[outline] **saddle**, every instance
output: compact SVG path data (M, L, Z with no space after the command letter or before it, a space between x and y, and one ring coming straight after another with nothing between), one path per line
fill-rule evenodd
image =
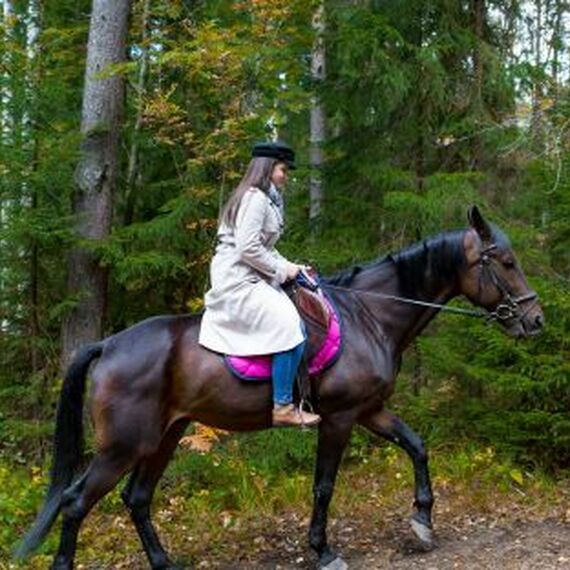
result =
M329 306L319 285L317 275L313 270L303 270L299 274L295 281L286 287L285 290L297 309L305 325L306 329L307 341L306 356L309 361L314 357L323 344L328 334L331 317Z
M298 394L300 402L311 401L311 388L309 378L309 363L314 359L326 340L329 330L331 316L329 306L326 302L318 281L318 275L312 270L301 270L291 285L284 289L296 307L305 326L305 332L307 339L307 345L300 364L297 378L298 386Z
M284 285L284 289L297 308L304 323L307 342L306 348L299 369L299 394L301 400L308 400L310 389L309 376L313 377L320 374L334 364L340 355L342 347L342 339L340 318L333 305L321 289L315 273L302 272L295 280ZM272 355L244 356L224 355L224 362L233 375L242 380L250 381L262 381L271 379Z

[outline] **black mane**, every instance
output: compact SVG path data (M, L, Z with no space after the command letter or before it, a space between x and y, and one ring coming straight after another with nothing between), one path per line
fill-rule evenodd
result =
M464 229L442 233L407 247L402 250L365 264L358 264L329 277L324 278L323 282L334 286L351 287L356 277L365 270L381 271L394 268L398 275L400 290L402 295L418 298L422 292L426 292L439 283L453 279L457 274L457 270L465 266L465 258L463 244ZM492 226L494 243L499 247L510 247L508 239L502 231Z
M430 291L433 287L442 282L448 282L456 277L459 269L465 266L465 259L463 243L464 231L456 231L443 233L413 245L389 257L395 265L399 280L401 293L406 296L418 296L419 291Z

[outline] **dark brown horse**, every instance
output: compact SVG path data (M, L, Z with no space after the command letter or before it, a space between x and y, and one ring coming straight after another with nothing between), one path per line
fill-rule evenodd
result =
M197 342L201 315L154 317L81 350L65 378L58 409L51 483L43 509L16 554L23 557L42 541L61 510L63 518L60 545L52 568L72 569L79 526L92 507L128 472L132 472L122 495L153 569L175 568L161 545L150 518L150 506L154 490L190 420L236 432L271 428L272 393L270 383L245 383L229 375L220 356L203 348ZM504 235L484 220L475 206L469 211L470 229L443 234L374 263L355 267L323 283L342 315L345 349L336 364L313 384L314 403L322 418L319 428L314 490L314 506L309 535L310 545L317 552L320 568L341 568L347 566L328 546L326 535L327 513L339 464L355 423L403 448L412 459L415 472L415 509L411 525L421 540L429 544L432 539L431 515L433 499L423 441L400 419L384 407L394 388L402 352L452 297L463 295L500 322L509 334L521 338L538 332L543 324L543 314ZM83 397L89 365L96 358L100 358L92 372L90 407L98 449L87 470L74 481L81 460Z

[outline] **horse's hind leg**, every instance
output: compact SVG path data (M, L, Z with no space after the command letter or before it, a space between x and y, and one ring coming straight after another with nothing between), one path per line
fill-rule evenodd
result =
M85 474L75 483L65 491L62 501L62 509L63 519L62 523L60 545L52 566L52 570L72 570L79 529L83 520L95 504L99 500L116 485L119 480L132 466L134 462L134 455L126 452L124 448L113 447L101 453L94 458Z
M386 410L382 410L361 421L362 425L374 433L397 445L406 451L412 460L414 468L415 480L415 498L414 505L417 509L412 518L412 528L420 540L427 546L433 546L433 539L431 513L434 501L428 468L428 458L423 441L411 428L397 416Z
M152 568L156 570L163 570L176 567L169 560L168 556L161 544L150 518L150 506L156 486L171 458L184 431L188 424L188 420L178 420L166 432L158 449L154 454L144 459L134 470L122 494L122 498L128 509Z

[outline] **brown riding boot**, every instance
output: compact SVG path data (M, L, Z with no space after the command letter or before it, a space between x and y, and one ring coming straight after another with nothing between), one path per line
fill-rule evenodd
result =
M301 410L291 403L282 405L276 404L274 405L272 417L273 417L273 426L278 427L286 427L290 426L305 427L310 427L319 423L321 419L319 415Z

